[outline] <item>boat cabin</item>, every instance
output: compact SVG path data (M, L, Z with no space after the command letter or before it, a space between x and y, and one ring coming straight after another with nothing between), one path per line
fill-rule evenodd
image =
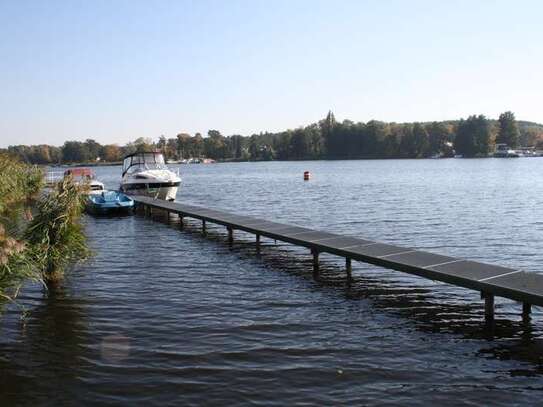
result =
M137 172L146 170L161 169L166 169L163 153L156 151L154 152L139 152L127 155L123 161L123 168L122 177L128 172Z
M67 169L64 173L64 177L71 176L75 179L94 179L94 172L89 168L70 168L72 169Z

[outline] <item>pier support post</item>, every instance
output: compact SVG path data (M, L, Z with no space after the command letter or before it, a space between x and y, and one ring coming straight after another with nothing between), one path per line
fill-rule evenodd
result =
M207 233L206 228L206 221L204 220L202 220L202 233L205 237Z
M494 319L494 295L489 293L482 292L481 295L484 298L485 302L485 318L488 322Z
M179 216L179 226L181 230L184 229L184 219L182 215L180 213Z
M348 286L350 286L352 282L352 261L350 258L346 258L346 266L347 282Z
M231 247L233 243L233 229L231 227L227 227L228 233L228 242Z
M311 250L313 257L313 274L314 278L318 278L319 276L319 253L317 250L313 249Z
M261 240L260 235L261 234L256 234L256 249L257 253L260 253Z
M523 305L522 314L522 318L525 322L530 320L531 316L531 304L529 303L524 302Z
M166 220L169 225L170 223L170 215L171 215L170 211L167 210L166 213Z

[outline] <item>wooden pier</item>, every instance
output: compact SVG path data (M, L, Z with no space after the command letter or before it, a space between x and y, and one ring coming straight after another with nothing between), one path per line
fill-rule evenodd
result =
M229 243L233 242L235 229L255 234L257 249L259 251L261 236L309 248L313 257L313 273L316 279L319 275L319 254L325 252L345 258L347 279L351 282L352 260L358 261L396 270L478 291L485 302L485 318L491 321L494 317L494 297L498 296L514 300L522 303L522 317L529 320L532 305L543 306L543 275L510 268L461 259L373 241L269 221L249 216L239 215L197 206L142 197L133 197L138 207L142 207L146 215L150 215L154 209L165 211L169 216L172 212L179 216L181 229L183 225L183 218L188 217L201 220L204 235L206 231L206 222L222 225L227 229Z

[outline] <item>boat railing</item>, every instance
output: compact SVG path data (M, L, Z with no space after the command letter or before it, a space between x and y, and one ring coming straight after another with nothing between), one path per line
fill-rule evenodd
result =
M45 180L46 185L51 186L56 184L62 180L64 176L64 172L62 171L50 171L46 173Z

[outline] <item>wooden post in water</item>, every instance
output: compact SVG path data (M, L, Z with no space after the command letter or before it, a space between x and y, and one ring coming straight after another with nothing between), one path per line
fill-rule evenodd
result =
M311 250L313 257L313 274L314 278L318 278L319 276L319 253L317 250L313 249Z
M207 234L206 229L206 220L202 220L202 234L205 236Z
M530 320L531 316L530 317L531 311L531 304L529 303L524 302L523 305L522 318L525 322Z
M350 287L352 280L352 262L350 258L346 258L346 267L347 279L347 283Z
M184 227L184 222L183 217L180 213L179 215L179 225L180 229L183 229Z
M233 229L231 227L227 227L228 233L228 242L231 247L233 243Z
M260 234L257 233L256 236L256 249L257 253L261 253L260 252L261 241Z
M483 292L482 294L481 294L485 301L485 318L488 322L494 319L494 295L492 294Z

